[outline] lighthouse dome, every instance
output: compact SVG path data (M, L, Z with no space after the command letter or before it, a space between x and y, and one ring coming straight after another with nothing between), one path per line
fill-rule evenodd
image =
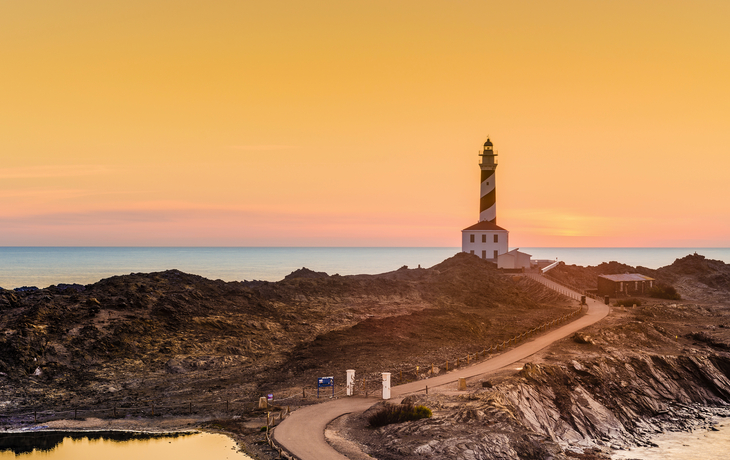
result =
M488 138L486 142L484 143L484 147L490 146L494 146L493 145L490 139Z

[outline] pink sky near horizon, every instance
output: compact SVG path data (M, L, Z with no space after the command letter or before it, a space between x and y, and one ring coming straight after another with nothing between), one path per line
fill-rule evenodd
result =
M278 3L137 1L114 3L73 0L62 4L0 3L0 160L0 246L460 246L460 231L478 220L479 183L478 152L489 134L498 152L497 187L498 224L509 230L511 247L730 247L730 213L727 186L730 155L730 4L720 0L589 3L576 0L518 3L422 1L346 3L323 0L283 7Z

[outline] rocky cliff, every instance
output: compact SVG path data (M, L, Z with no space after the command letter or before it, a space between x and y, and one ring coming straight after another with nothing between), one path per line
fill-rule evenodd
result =
M348 434L362 444L368 453L380 459L424 458L484 459L607 458L613 449L652 445L652 436L662 432L695 429L711 429L715 417L730 417L730 309L722 305L673 304L658 303L635 308L615 307L608 318L534 356L521 369L470 381L467 392L446 391L440 394L410 396L407 402L425 405L434 409L434 418L385 427L370 432L364 428L364 418L352 420Z

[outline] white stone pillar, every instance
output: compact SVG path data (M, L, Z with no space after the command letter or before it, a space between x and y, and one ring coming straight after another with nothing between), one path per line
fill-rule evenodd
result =
M383 399L390 399L391 397L391 373L387 372L383 373L382 374L382 383L383 387L382 394Z
M352 396L354 392L355 378L355 370L346 370L346 395L348 396Z

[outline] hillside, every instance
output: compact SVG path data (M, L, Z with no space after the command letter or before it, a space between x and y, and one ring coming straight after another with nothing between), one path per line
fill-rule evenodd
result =
M429 269L402 269L379 275L331 276L305 269L298 270L279 282L222 282L172 270L158 273L117 276L86 286L53 286L38 291L0 291L0 377L4 412L53 407L132 406L142 401L155 401L159 404L190 403L200 404L221 401L253 401L263 394L301 392L301 387L313 387L319 375L344 375L345 369L356 368L360 375L450 359L478 350L574 309L573 305L533 281L502 276L491 264L471 255L459 254Z
M597 275L604 274L639 273L656 279L658 283L675 287L682 297L696 301L711 303L730 303L730 265L718 260L708 259L701 255L695 253L676 260L670 265L655 270L640 266L634 267L614 261L593 266L567 265L563 263L548 272L549 277L584 290L597 288Z

